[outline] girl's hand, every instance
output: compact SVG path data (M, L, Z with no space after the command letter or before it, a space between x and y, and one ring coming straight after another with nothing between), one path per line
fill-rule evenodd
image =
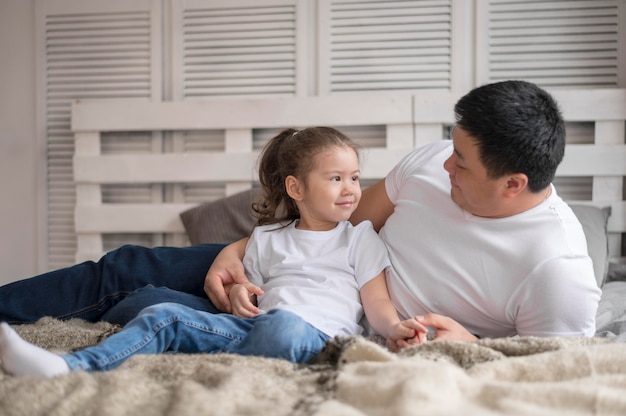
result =
M420 344L424 343L427 339L428 329L416 319L408 319L398 323L391 328L391 336L387 338L387 343L392 351L396 352L411 345Z
M249 318L257 315L261 312L256 305L256 296L264 293L262 289L255 285L249 282L233 285L230 290L229 296L232 307L232 314L242 318Z

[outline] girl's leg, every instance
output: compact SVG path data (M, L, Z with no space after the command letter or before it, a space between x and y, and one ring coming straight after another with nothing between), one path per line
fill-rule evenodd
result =
M3 368L14 375L37 375L47 377L66 373L72 370L101 371L113 369L135 354L154 354L172 351L190 353L223 351L228 344L242 340L253 325L248 320L225 314L213 314L197 311L182 305L170 303L164 303L146 308L121 331L109 337L99 344L76 352L64 355L57 355L29 343L21 338L4 322L0 327L0 356Z
M154 354L172 351L187 353L210 352L229 352L287 359L294 362L307 362L323 348L328 337L294 314L284 311L275 311L249 319L238 318L228 314L213 314L197 311L180 304L164 303L146 308L122 330L95 346L63 356L56 355L24 341L5 324L0 329L0 357L5 370L17 375L39 375L48 377L65 373L67 369L92 371L113 369L135 354ZM58 359L65 360L67 368Z
M111 336L95 346L63 356L70 368L91 371L105 371L115 368L135 354L155 354L167 352L196 353L211 353L224 351L231 342L240 342L252 327L251 321L228 314L214 314L198 311L183 305L172 303L163 303L146 308L121 331Z
M2 322L0 325L0 358L3 369L9 373L15 375L25 375L51 377L69 373L70 369L66 361L60 356L25 341L6 323Z
M282 310L275 310L249 319L239 318L229 314L214 314L198 311L183 305L172 303L164 303L146 308L120 332L111 336L97 346L64 356L71 368L88 370L108 370L116 367L134 354L155 354L170 351L186 353L211 353L224 352L286 359L293 362L307 362L320 352L328 339L326 335L293 313Z
M124 246L105 255L97 262L87 262L5 285L0 288L0 320L12 323L32 323L45 315L61 319L80 318L90 321L99 321L107 311L130 293L149 284L160 286L206 298L203 289L205 275L212 262L225 245L197 245L183 248L168 247L148 248L137 246ZM158 297L153 303L159 303Z
M266 314L253 318L254 325L244 339L237 343L233 342L228 346L227 351L243 355L250 355L280 358L299 363L307 363L323 349L329 337L295 314L284 310L276 309Z

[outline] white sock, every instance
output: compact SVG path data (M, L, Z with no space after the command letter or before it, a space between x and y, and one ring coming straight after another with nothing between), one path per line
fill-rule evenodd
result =
M16 376L27 375L31 375L47 377L53 377L57 375L68 374L70 369L66 361L60 356L30 343L21 338L7 323L3 322L0 325L0 357L4 370Z

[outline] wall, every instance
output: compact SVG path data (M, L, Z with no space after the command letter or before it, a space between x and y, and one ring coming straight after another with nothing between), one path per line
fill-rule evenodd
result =
M37 147L35 94L35 49L34 0L0 0L0 74L0 254L0 284L2 284L35 274L38 268L38 208L45 199L43 195L37 195L38 167L37 162L42 155Z

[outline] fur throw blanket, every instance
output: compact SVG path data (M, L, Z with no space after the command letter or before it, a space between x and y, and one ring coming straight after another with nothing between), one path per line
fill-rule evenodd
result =
M461 414L465 415L626 414L626 344L597 338L589 339L532 338L484 339L474 343L452 342L435 342L409 348L398 354L391 353L376 339L349 337L333 339L313 364L299 365L282 360L221 354L172 354L135 356L117 369L106 373L77 372L51 379L11 376L0 372L0 415L175 415L179 416L216 415L440 415ZM78 320L64 321L45 318L34 324L14 327L24 339L56 352L64 352L94 344L116 331L116 327L106 323L88 323Z

